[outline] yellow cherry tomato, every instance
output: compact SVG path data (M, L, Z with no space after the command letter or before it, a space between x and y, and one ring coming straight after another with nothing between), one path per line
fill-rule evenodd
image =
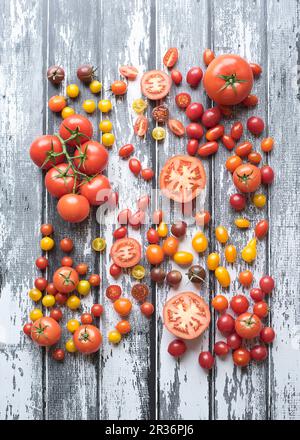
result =
M85 112L90 114L94 112L96 109L96 105L95 101L91 99L88 99L83 102L82 107Z
M263 194L255 194L252 200L254 205L259 208L263 208L266 204L266 200L267 200L265 195Z
M95 94L99 93L102 89L102 84L101 82L97 80L93 80L90 84L89 87L91 92Z
M106 147L110 147L114 144L115 140L115 137L113 133L104 133L102 136L102 144Z
M230 284L231 281L229 272L228 271L225 267L219 266L215 271L215 275L218 281L223 288L227 288Z
M103 251L106 247L106 243L105 239L98 237L92 241L92 249L98 252L99 252Z
M155 140L160 141L166 138L166 132L164 128L162 127L155 127L152 131L152 136Z
M161 221L157 229L157 230L159 237L163 238L167 236L168 232L168 227L166 223L162 221L162 223Z
M77 288L78 293L82 295L83 296L85 296L89 294L91 287L89 281L85 280L80 280L78 284L76 290Z
M71 295L68 299L66 304L71 310L75 310L79 308L81 303L81 300L75 295Z
M69 332L73 333L79 328L80 324L80 322L78 320L74 319L70 319L67 323L66 327Z
M174 261L179 265L190 265L193 261L193 254L189 253L191 252L181 251L179 251L175 253L173 257Z
M38 289L34 288L30 290L28 294L29 296L34 302L38 302L42 297L42 292Z
M235 222L234 222L237 227L242 229L246 229L250 227L250 221L248 219L244 218L239 218L235 219Z
M137 99L133 101L132 107L134 111L138 114L140 114L144 112L147 108L147 102L145 100L141 99Z
M193 237L192 241L192 245L194 250L199 253L205 252L208 246L208 241L206 237L203 232L199 232Z
M61 115L63 119L65 119L70 116L74 114L75 114L75 110L72 108L67 106L61 111Z
M121 341L122 337L121 333L117 330L111 330L108 334L108 340L110 343L117 344Z
M103 113L107 113L112 109L112 105L111 101L107 99L102 99L104 100L100 100L98 104L98 109Z
M40 244L41 249L45 251L49 251L49 250L53 249L53 248L55 244L54 240L50 237L46 236L41 239Z
M65 345L66 350L71 353L75 353L77 350L73 339L72 338L68 340Z
M106 133L107 133L111 132L113 125L111 121L109 120L102 120L99 124L99 128L101 132Z
M228 263L234 263L236 261L237 255L237 251L235 246L233 245L227 245L225 249L225 258Z
M33 320L33 322L43 317L43 314L41 310L36 308L37 309L33 309L30 313L29 316L32 322Z
M67 95L71 98L75 98L78 97L80 91L78 85L76 84L70 84L69 86L68 84L66 91Z
M42 303L44 307L50 307L54 306L55 302L56 302L55 299L54 295L52 295L48 294L50 295L45 295L42 299Z
M252 263L255 259L257 254L256 247L256 239L253 239L249 241L249 242L243 249L241 253L242 258L245 262L250 263Z
M220 262L220 258L219 254L214 252L214 253L209 254L207 258L207 268L212 271L215 271L217 267L218 267Z
M145 268L141 265L137 265L132 268L131 273L134 279L140 280L144 278L145 276Z
M215 235L217 240L222 244L224 244L228 241L229 237L228 232L226 228L222 226L218 226L215 231Z

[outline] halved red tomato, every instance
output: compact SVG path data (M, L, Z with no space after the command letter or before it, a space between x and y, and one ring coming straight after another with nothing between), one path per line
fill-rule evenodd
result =
M211 318L209 308L204 299L196 294L188 291L189 292L183 292L169 299L164 306L163 313L164 323L167 329L174 335L182 339L194 339L200 336L209 326Z
M159 100L165 97L169 92L171 87L172 81L170 77L164 72L159 70L152 70L147 72L142 76L141 81L141 88L142 92L145 96L151 100Z
M179 56L178 49L173 47L168 49L163 58L163 63L167 68L171 68L175 65L177 61Z
M176 119L169 119L168 124L168 126L170 129L176 136L181 137L185 134L185 128L181 121L180 121Z
M146 116L142 115L140 115L136 120L134 126L134 133L139 136L142 137L145 135L148 129L148 120Z
M167 197L179 203L185 203L189 202L199 195L205 187L206 181L206 172L200 159L190 156L180 155L178 156L174 156L167 160L160 174L160 187L163 194Z
M138 73L138 69L133 66L125 65L119 67L119 71L121 75L129 79L129 80L133 80L137 77Z
M138 264L141 258L141 246L139 242L135 239L126 237L127 238L118 239L113 245L110 252L110 255L114 263L118 266L124 268L132 267Z

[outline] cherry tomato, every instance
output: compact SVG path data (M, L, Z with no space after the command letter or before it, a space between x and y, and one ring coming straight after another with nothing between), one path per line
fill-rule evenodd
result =
M187 83L192 87L194 88L198 86L203 76L203 72L201 68L199 67L192 67L188 72L186 78Z
M31 323L27 323L23 326L23 330L24 334L30 337L31 337L31 333L33 324Z
M220 259L220 258L219 254L215 253L212 253L208 255L207 260L207 266L209 270L214 271L216 270L219 265Z
M41 249L45 251L49 251L53 248L55 244L54 240L50 237L46 236L41 239L40 244Z
M166 67L170 69L171 68L175 65L177 61L179 56L178 49L174 47L168 49L163 58L163 63Z
M253 147L251 143L247 141L246 141L241 144L238 145L235 149L235 154L238 156L243 158L248 156L251 152Z
M205 252L208 246L208 241L206 237L203 232L199 232L193 237L192 242L192 246L194 250L198 253L202 253Z
M85 263L79 263L75 268L75 269L79 275L83 275L87 274L88 270L88 265Z
M247 121L247 127L250 132L255 135L257 135L261 134L264 129L264 123L262 119L258 117L252 116L254 117L250 117Z
M253 275L251 271L247 270L240 272L238 279L239 279L240 284L246 287L248 287L252 284L253 280Z
M34 288L30 290L28 294L29 294L29 296L34 302L38 302L42 297L42 293L41 290L37 289L38 288Z
M63 266L72 267L73 265L73 260L72 258L68 256L64 256L61 260L61 266Z
M225 336L228 336L234 332L235 325L235 321L233 317L229 314L227 313L223 313L225 314L220 315L217 320L217 327L220 332Z
M244 210L246 206L246 198L244 195L237 193L230 196L230 204L233 209L238 212Z
M65 357L65 353L63 349L55 349L52 354L53 359L57 361L63 361Z
M112 104L110 100L106 99L103 99L98 102L98 108L102 113L106 113L110 112L112 108Z
M192 253L184 251L178 251L174 254L173 259L175 262L176 263L181 266L186 266L192 264L194 258Z
M93 239L92 244L92 249L97 252L101 252L105 250L106 246L106 240L100 237L96 237L98 238Z
M192 156L195 156L198 150L199 146L199 141L196 139L189 139L186 149L188 154Z
M265 296L264 292L259 288L252 288L250 291L250 296L253 300L255 302L259 302L263 300Z
M231 172L232 173L243 163L241 158L239 156L233 155L235 156L231 156L226 160L226 164L225 165L227 170Z
M251 151L247 157L249 162L255 165L258 165L261 161L262 159L262 155L261 157L260 153L253 151L252 153Z
M167 236L168 232L168 228L167 224L163 221L158 225L157 232L160 238L165 238Z
M142 137L144 137L148 129L148 120L144 115L140 115L136 120L134 124L134 132L137 136Z
M122 226L120 227L113 232L113 236L115 239L119 239L124 238L127 234L128 231L126 226Z
M274 144L274 139L271 137L267 137L269 138L264 138L261 142L261 148L263 152L269 152L273 150Z
M222 341L219 341L214 344L214 353L218 356L225 356L229 353L230 349L230 348L226 342Z
M272 183L274 179L274 172L272 168L270 166L266 165L262 167L261 167L260 171L261 175L261 180L262 184L264 184L268 185Z
M143 210L141 211L146 211L149 206L150 202L150 197L147 195L143 195L145 196L141 196L137 201L137 205L138 209Z
M208 351L205 351L201 352L198 359L200 366L204 369L212 369L214 365L214 358L212 354Z
M140 280L144 278L146 274L146 272L145 268L141 265L137 265L133 267L131 271L131 275L137 280Z
M226 228L222 226L218 226L215 230L215 234L216 238L221 244L225 244L228 241L229 237L228 232Z
M77 84L69 84L66 89L66 91L67 95L71 98L77 98L80 92L79 88Z
M224 251L225 258L227 262L232 264L236 261L237 255L237 251L235 246L233 245L227 245Z
M109 272L112 277L116 278L120 276L122 272L121 266L120 268L118 265L114 264L113 263L110 267Z
M203 60L206 66L207 66L212 62L215 57L215 55L213 51L209 49L206 49L203 53Z
M269 228L269 224L267 220L262 220L258 222L255 227L255 236L259 239L261 239L265 237L268 232Z
M111 88L112 93L117 96L124 95L127 91L127 85L124 81L120 80L117 80L112 83Z
M266 202L266 196L263 194L255 194L252 199L253 203L256 207L261 208L265 206Z
M203 114L204 110L202 103L194 102L190 104L189 105L186 109L186 115L192 122L200 120Z
M203 134L203 129L201 125L193 122L193 123L188 124L188 125L186 128L186 133L188 137L189 138L196 139L198 140L202 138Z
M67 252L68 253L72 251L74 246L73 241L72 239L68 238L63 238L60 242L60 247L63 252Z
M132 304L130 300L122 297L123 298L118 298L114 303L114 308L117 313L121 316L128 316L130 313L132 308Z
M94 100L92 99L87 99L83 101L82 107L85 112L89 114L92 114L96 109L96 104Z
M161 223L163 219L163 212L160 210L155 210L152 215L152 223L157 225Z
M48 259L45 257L40 257L36 259L35 263L38 269L39 268L41 270L45 270L48 266Z
M138 175L140 174L141 168L141 164L139 160L135 158L133 158L129 160L129 167L132 173L137 176Z
M131 294L135 300L136 300L142 303L143 302L145 301L149 294L149 289L147 285L140 283L138 283L133 286L131 290Z
M62 319L63 315L62 310L59 308L53 308L50 312L50 317L54 319L54 320L58 322Z
M252 339L258 336L259 335L262 328L262 324L260 318L256 315L253 313L245 312L238 316L238 317L235 322L235 330L238 335L243 338L248 339Z
M248 310L249 306L249 302L246 296L242 295L235 295L237 296L233 296L230 302L230 306L233 311L238 315L239 315L246 312Z
M270 327L265 327L261 330L260 334L260 338L264 343L269 344L273 342L275 338L275 331Z
M261 173L259 169L255 165L249 164L243 164L236 168L233 174L233 182L237 189L244 193L254 192L260 185L261 181Z
M66 305L72 310L76 310L80 307L81 303L81 300L75 295L71 295L67 300Z
M232 333L232 334L228 336L226 342L229 347L233 350L235 350L241 347L242 343L242 338L236 333Z
M275 287L275 283L273 278L271 276L265 275L260 280L259 284L262 291L266 294L270 294L274 288Z
M237 141L242 137L244 129L243 128L243 124L239 121L233 124L231 128L230 134L233 139Z
M191 101L191 96L187 93L184 92L177 94L175 98L176 105L181 109L185 109L190 105Z
M52 234L54 230L52 225L50 224L43 224L42 226L41 224L40 231L43 236L48 236Z
M149 318L154 312L154 308L153 304L152 304L148 302L144 302L140 307L141 313L145 315L145 316Z
M120 66L119 71L121 75L129 79L130 80L135 80L138 74L138 69L133 66Z
M211 214L207 211L203 211L195 214L195 220L197 225L200 226L204 226L208 224L211 220Z
M53 283L49 283L46 288L46 292L49 294L54 295L57 293L57 289L55 287Z
M141 79L141 86L142 92L148 99L157 101L165 97L169 93L171 86L172 82L170 77L164 72L159 70L154 70L144 73Z
M58 96L53 96L49 99L48 104L49 109L54 112L61 112L66 105L66 101L65 97L56 95Z
M256 95L250 94L242 101L242 104L246 107L253 107L257 105L258 103L258 97Z
M210 141L212 142L207 142L199 146L198 150L197 152L200 157L207 157L217 152L219 147L218 143L214 141Z
M223 135L221 139L221 140L223 144L229 151L234 149L235 147L235 141L231 136L227 135Z
M119 332L121 335L128 334L131 330L131 326L129 322L125 320L122 320L118 322L115 327Z
M210 129L206 132L206 139L209 141L215 141L222 137L224 134L224 126L222 125L216 125L216 126Z
M174 287L175 287L181 282L182 278L182 273L177 270L173 270L169 272L168 273L166 277L166 281L169 286Z
M151 244L147 247L146 252L146 257L149 263L153 265L156 265L161 263L164 259L164 253L162 249L159 245L155 244Z
M63 68L61 66L57 65L52 65L54 66L50 66L47 71L47 78L52 84L57 85L61 83L64 80L65 76L65 72Z
M48 284L48 282L45 278L41 277L37 277L39 278L36 278L34 283L35 287L41 291L44 291L46 288Z
M172 256L177 252L179 245L179 240L176 238L172 236L169 236L163 243L163 244L162 248L165 255Z
M255 63L249 63L254 76L259 76L262 72L262 68L259 64Z
M160 238L158 233L154 228L150 228L147 232L147 239L150 244L155 244L159 243Z
M258 301L260 302L256 302L253 307L253 312L260 318L264 318L268 315L269 311L269 309L268 304L264 301Z
M148 181L152 179L154 175L154 171L153 170L149 168L146 168L141 170L141 177L146 181Z
M174 68L171 72L171 76L172 80L173 81L175 85L180 85L182 81L183 78L181 72L175 69Z
M168 352L171 356L175 357L179 357L183 355L186 351L187 347L185 342L179 339L174 339L176 340L171 341L169 345L168 346Z
M100 82L97 80L93 80L89 85L90 91L95 94L97 94L102 90L102 86L101 82Z
M217 311L220 313L221 313L227 309L228 307L228 301L226 297L222 295L217 295L213 298L212 303L212 307Z
M166 277L166 274L164 270L158 267L154 267L156 268L152 268L150 274L151 280L155 282L156 283L162 283Z
M179 221L175 223L171 226L171 232L174 236L178 238L182 237L186 234L187 226L186 222L182 221Z
M88 280L91 286L99 286L101 281L101 279L99 275L97 274L91 274Z
M61 293L56 293L55 295L55 299L56 303L60 305L64 305L67 301L68 298L67 295L65 295Z
M100 304L94 304L91 309L91 312L94 317L100 317L102 315L103 311L104 310L102 305Z
M131 144L125 144L119 149L119 153L118 153L121 158L128 158L132 153L133 155L134 150L134 146Z
M203 125L207 128L211 128L219 124L220 121L222 116L221 113L220 109L217 107L213 107L204 111L201 121Z
M256 361L262 361L266 359L268 355L268 351L266 347L263 345L255 345L251 350L250 352L251 356L252 359Z
M106 290L106 294L107 298L108 298L112 301L114 301L120 298L121 294L122 294L122 290L120 286L116 285L109 285Z
M89 313L85 313L83 314L82 314L80 318L81 322L83 325L87 325L92 324L93 320L93 318L91 314Z
M244 367L248 365L250 361L251 357L250 353L247 349L243 348L239 348L234 351L232 355L234 364L241 367Z

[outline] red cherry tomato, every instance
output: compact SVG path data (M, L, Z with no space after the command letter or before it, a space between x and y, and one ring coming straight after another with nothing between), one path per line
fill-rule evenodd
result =
M131 144L124 144L119 150L119 156L122 158L127 159L132 153L133 155L134 150L135 150L133 145Z
M141 177L146 181L148 181L152 179L154 175L154 171L153 170L149 168L146 168L141 170Z
M187 348L185 342L179 339L176 339L171 342L170 343L168 347L168 352L171 356L178 357L182 356L186 351Z
M221 333L225 336L229 336L232 332L233 333L235 326L235 321L233 317L229 314L225 313L218 317L217 323L217 327Z
M93 320L93 316L89 313L86 313L82 314L80 318L81 322L83 325L87 325L92 324Z
M203 125L207 128L211 128L219 124L220 121L222 116L220 109L217 107L213 107L204 111L201 121Z
M100 304L94 304L91 309L91 312L94 317L100 317L102 315L103 311L104 310L102 305Z
M31 332L33 324L31 323L27 323L23 326L23 330L24 334L30 337L31 337Z
M183 78L181 72L175 69L174 68L171 72L171 78L175 85L177 85L181 84Z
M154 312L154 308L153 304L152 304L148 302L144 302L140 307L141 313L147 317L149 318Z
M238 348L240 349L235 350L232 355L234 364L241 367L244 367L248 365L250 361L251 357L250 353L247 349L243 348Z
M243 125L242 123L238 121L233 124L231 128L230 134L233 139L237 141L242 137L244 129L243 130Z
M79 263L75 268L75 269L78 273L80 275L86 275L88 271L88 265L85 263Z
M214 363L214 358L212 354L211 353L207 351L204 351L200 353L198 361L199 361L200 366L204 369L210 369L213 367Z
M231 299L230 304L231 309L237 314L239 315L246 312L248 310L249 306L249 302L246 296L242 295L236 295Z
M222 142L225 147L230 151L235 148L235 142L233 138L231 136L227 135L223 135L221 139Z
M212 62L215 57L215 55L213 51L209 49L206 49L203 53L203 60L206 66L207 66Z
M202 138L203 134L203 129L201 125L197 123L190 123L186 128L186 133L188 137L189 138L196 139L198 140Z
M268 315L269 311L269 309L268 304L264 301L258 301L260 302L256 302L253 307L253 311L260 319L264 318Z
M63 266L72 267L73 265L73 259L71 257L67 256L66 256L61 259L61 266Z
M192 122L200 120L203 114L204 110L202 103L194 102L187 107L186 111L186 115Z
M175 98L176 105L181 109L186 109L189 105L191 102L191 96L187 93L184 92L177 94Z
M206 132L206 139L209 141L215 141L222 137L224 133L224 126L222 125L216 125L216 126L210 129Z
M148 209L150 202L150 197L147 195L143 195L145 196L141 196L137 201L137 205L138 209L143 210L141 211L146 211Z
M68 253L72 251L74 246L73 241L72 239L68 238L63 238L60 242L60 247L62 251Z
M53 359L57 361L63 361L65 357L65 351L62 349L57 348L57 349L54 350L52 354Z
M199 67L192 67L188 72L186 78L187 83L192 87L194 88L198 86L203 76L203 72L201 68Z
M265 296L264 292L259 288L252 288L250 291L250 296L253 300L255 302L259 302L263 300Z
M269 344L273 342L275 338L275 331L270 327L265 327L261 330L260 334L260 338L264 343Z
M121 80L115 80L111 85L111 91L115 96L119 96L124 95L127 91L127 86L126 82L125 82Z
M259 239L261 239L265 237L268 232L269 228L269 224L267 220L262 220L258 222L255 227L255 236Z
M160 238L158 232L154 228L150 228L147 232L147 239L150 244L155 244L159 243Z
M97 274L91 274L88 280L91 286L96 286L96 287L100 285L101 279L99 275Z
M237 193L236 194L232 194L230 197L230 204L232 208L236 211L241 211L245 209L246 205L246 198L244 195Z
M129 167L132 173L137 176L138 175L140 174L141 169L141 165L140 161L136 158L133 158L129 160Z
M252 134L257 135L261 134L263 132L265 125L262 119L258 117L252 116L254 117L250 117L247 121L247 128Z
M262 68L259 64L255 63L249 63L254 76L259 76L262 72Z
M228 336L226 341L228 346L233 350L235 350L241 347L242 343L242 338L236 333L232 333L232 334Z
M251 350L250 352L251 356L252 359L256 361L262 361L266 359L268 355L268 351L266 347L263 345L255 345Z
M261 167L260 171L261 175L261 180L262 184L264 184L268 185L272 183L274 179L274 172L272 168L270 166L266 165L262 167Z
M258 103L258 97L255 95L249 94L242 102L242 104L246 107L253 107L257 105Z
M59 305L63 305L67 302L68 296L61 293L57 293L55 296L56 303Z
M41 277L37 277L39 278L36 278L34 284L37 289L41 291L44 291L46 288L48 284L48 282L45 278Z
M222 341L219 341L214 344L214 353L218 356L225 356L229 353L230 347L226 342Z
M40 257L36 259L35 263L38 269L39 268L40 270L44 270L48 267L48 263L49 263L47 258L45 257Z
M40 231L43 236L48 236L52 234L54 230L53 227L53 225L49 224L45 224L41 225Z
M110 275L115 278L119 277L122 272L122 270L118 265L114 264L113 263L110 267Z
M116 239L124 238L127 234L128 231L127 228L128 227L122 226L120 227L113 232L113 237Z
M270 294L274 288L275 287L275 283L273 278L270 276L266 275L261 278L259 284L262 291L266 294Z
M217 152L219 147L218 143L214 141L210 141L212 142L207 142L199 146L198 150L197 152L200 157L207 157Z
M195 156L198 150L199 146L199 141L196 139L189 139L188 144L187 142L187 147L186 149L188 154L192 156Z
M247 157L248 161L253 164L257 165L261 162L262 158L261 154L257 152L253 151L251 151Z
M49 283L46 288L46 292L51 295L55 295L57 292L57 290L53 283Z
M247 141L246 141L236 146L235 150L235 154L238 156L243 158L248 156L251 152L253 147L251 143Z
M56 307L57 308L53 308L50 312L50 317L54 319L54 320L58 322L62 319L63 315L62 310L60 308Z

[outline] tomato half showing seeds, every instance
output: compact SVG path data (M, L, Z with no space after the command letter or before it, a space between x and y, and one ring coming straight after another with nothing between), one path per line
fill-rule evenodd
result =
M54 156L57 154L62 153L62 145L60 141L56 136L52 135L44 135L39 137L34 140L30 147L30 156L32 161L39 167L46 170L50 169L54 165L56 165L64 161L64 155L58 156Z
M165 97L169 92L171 87L172 81L170 77L164 72L159 70L152 70L147 72L142 76L141 81L141 88L143 95L144 95L151 100L159 100Z
M92 325L81 325L75 332L73 336L74 343L78 351L85 354L89 354L98 351L101 345L102 341L102 336L98 328Z
M241 102L250 94L253 83L253 74L250 66L248 62L239 56L231 54L217 56L209 65L205 73L203 81L204 87L209 97L220 105L235 105Z
M206 303L203 298L192 292L183 292L169 299L165 305L163 311L164 323L167 329L174 335L182 339L194 339L200 336L208 327L211 319L208 305Z
M253 192L260 186L261 180L261 174L259 169L255 165L249 164L243 164L236 168L233 174L233 181L237 189L244 193L248 193Z
M89 202L86 197L76 194L66 194L59 199L57 206L57 210L60 216L66 221L72 223L76 223L84 221L88 217L90 210L90 206Z
M68 140L67 143L70 146L74 146L85 143L92 137L93 133L93 128L92 124L89 119L83 116L75 114L66 118L61 124L59 129L59 133L62 138L66 140L72 137L72 139Z
M138 241L132 238L123 238L116 241L113 245L110 252L111 257L114 263L120 267L125 268L132 267L139 263L141 256L141 247Z
M179 56L178 49L173 47L168 49L163 58L163 63L167 68L171 68L175 65L177 61Z
M146 116L142 115L140 115L136 120L134 124L134 132L137 136L142 137L145 135L148 129L148 120Z
M160 174L160 186L161 190L165 196L179 203L185 203L189 202L199 195L205 187L206 179L206 174L201 160L190 156L175 156L168 159Z
M133 66L129 66L125 65L119 67L119 71L121 75L129 79L129 80L133 80L137 77L138 73L138 69Z
M43 317L33 322L31 329L31 337L34 342L41 346L51 346L55 344L60 340L61 336L61 328L57 321L50 317Z
M107 150L103 145L96 141L88 141L80 146L75 152L75 158L74 163L79 170L84 173L88 175L92 175L97 174L101 172L106 168L108 161L109 156Z

